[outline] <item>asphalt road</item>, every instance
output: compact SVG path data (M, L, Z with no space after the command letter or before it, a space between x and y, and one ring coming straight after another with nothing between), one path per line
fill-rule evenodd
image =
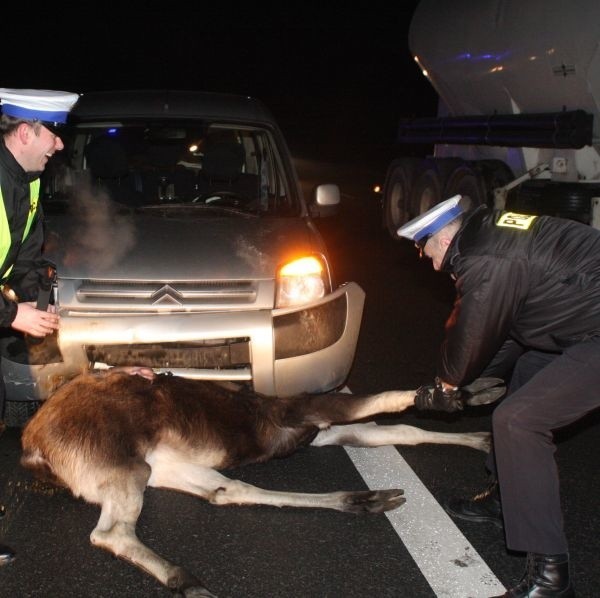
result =
M460 598L494 595L481 590L465 593L435 580L435 571L447 566L446 539L456 532L466 548L493 572L489 588L515 583L525 566L520 555L506 553L502 531L491 525L458 522L455 531L440 522L438 539L424 539L425 546L415 553L411 526L438 521L439 502L453 495L473 495L485 486L484 454L466 447L424 445L391 449L399 458L393 465L378 463L363 465L342 447L308 448L286 459L229 472L229 476L268 488L312 492L365 488L370 474L381 470L384 481L398 462L407 466L399 471L401 486L409 488L407 504L395 511L395 519L380 515L357 516L327 511L254 507L214 507L190 496L149 489L137 531L141 539L163 555L190 568L220 597L336 598L446 596ZM332 253L338 283L356 280L367 292L362 332L348 387L354 393L370 393L394 388L410 389L432 380L436 353L453 297L451 281L433 271L429 263L418 260L411 244L394 242L381 230L378 202L368 189L379 173L355 169L350 172L334 167L316 172L310 163L300 162L307 188L317 180L340 183L344 202L339 216L318 223ZM0 569L0 597L128 597L167 596L171 593L150 577L90 545L88 537L99 515L97 507L80 502L66 492L36 483L18 466L20 429L12 428L0 436L0 503L6 504L7 514L0 522L0 538L18 551L17 561ZM600 516L597 510L600 413L593 414L582 424L560 433L557 458L561 474L566 528L570 539L574 578L578 596L596 596L600 581ZM491 407L471 408L458 415L425 415L409 410L394 420L432 430L451 432L489 430ZM433 501L415 502L413 474ZM466 577L474 559L459 563ZM394 457L386 452L381 460Z

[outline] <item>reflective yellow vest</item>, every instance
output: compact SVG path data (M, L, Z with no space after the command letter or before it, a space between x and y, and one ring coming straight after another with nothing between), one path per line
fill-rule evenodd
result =
M11 245L11 235L7 216L2 194L0 189L0 265L4 264L4 262L9 252ZM39 198L40 180L36 179L30 183L30 208L25 228L23 233L22 242L24 242L30 231L37 209ZM12 263L0 277L0 280L6 280L13 267Z

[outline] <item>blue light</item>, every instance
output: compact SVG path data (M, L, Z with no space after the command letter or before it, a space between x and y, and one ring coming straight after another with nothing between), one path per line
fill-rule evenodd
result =
M458 61L462 61L466 60L475 62L484 61L494 61L498 62L503 60L510 56L511 52L507 50L505 51L494 53L487 52L478 54L474 54L470 52L464 52L456 55L454 60Z

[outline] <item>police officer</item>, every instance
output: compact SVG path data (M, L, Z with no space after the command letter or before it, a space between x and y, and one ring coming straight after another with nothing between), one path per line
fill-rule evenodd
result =
M511 354L514 366L507 396L493 411L492 421L494 453L499 492L496 512L493 494L487 493L482 501L455 501L448 512L481 521L503 516L507 548L527 554L527 568L520 582L503 596L516 597L565 597L575 595L569 573L569 556L560 503L558 474L554 456L553 431L576 421L600 406L600 232L584 224L558 218L488 211L485 205L464 214L459 196L447 200L400 228L398 234L415 242L425 256L431 258L434 269L450 273L456 284L455 306L447 322L435 383L418 391L415 401L416 408L449 411L462 410L465 398L459 387L479 376L508 342L519 348Z
M41 206L39 201L40 175L52 155L64 147L57 130L66 121L67 115L78 98L77 94L59 91L0 88L0 129L2 136L0 143L0 291L0 328L11 329L36 337L43 337L59 329L58 317L50 306L47 311L37 310L35 302L43 276L47 275L48 264L42 258L43 231ZM15 553L8 547L0 543L0 566L12 562ZM3 427L1 420L4 413L4 386L0 375L0 434ZM0 506L0 515L4 514L4 508Z

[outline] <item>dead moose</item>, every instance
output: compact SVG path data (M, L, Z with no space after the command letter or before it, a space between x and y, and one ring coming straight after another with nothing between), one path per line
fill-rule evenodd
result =
M416 391L390 391L368 396L334 393L275 399L258 395L243 387L189 379L162 374L152 378L111 371L79 375L56 391L27 424L22 433L22 464L46 481L68 487L75 496L101 506L100 518L90 537L92 543L137 566L174 591L187 597L214 596L197 578L182 567L169 562L145 546L136 536L135 528L142 506L146 486L176 490L196 495L216 505L253 504L334 509L352 513L378 513L397 508L406 501L400 488L372 491L342 491L319 494L270 491L228 478L217 471L288 455L303 446L347 445L366 446L429 443L456 444L487 451L490 443L489 433L436 433L405 425L346 424L384 413L398 413L413 405ZM481 395L502 392L497 389L481 390L500 381L479 383L479 402L489 402Z

